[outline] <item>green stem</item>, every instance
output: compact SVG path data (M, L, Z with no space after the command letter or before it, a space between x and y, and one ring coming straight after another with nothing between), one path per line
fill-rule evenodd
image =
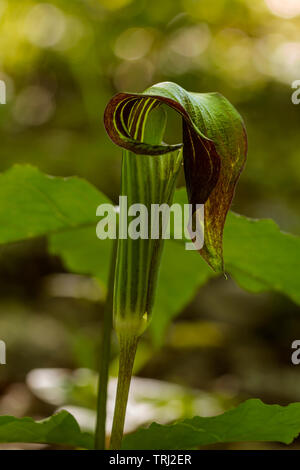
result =
M110 449L114 450L118 450L121 448L127 404L130 385L133 367L138 341L138 336L129 336L125 335L120 337L120 350L119 367L118 382L115 406L113 423L111 436Z
M116 260L117 244L117 240L115 240L112 252L110 270L108 282L108 291L104 311L104 317L101 350L100 361L98 387L97 408L97 417L95 435L95 449L100 450L105 450L106 424L106 415L107 393L109 373L110 352L112 327L113 321L113 301L114 281Z

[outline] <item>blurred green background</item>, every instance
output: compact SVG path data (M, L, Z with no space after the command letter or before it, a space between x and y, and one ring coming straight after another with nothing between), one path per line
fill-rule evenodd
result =
M292 82L300 78L300 2L296 0L161 0L61 0L45 2L26 0L0 0L0 78L7 83L7 105L0 106L1 172L15 163L31 163L47 173L60 176L78 175L90 181L116 202L119 191L121 152L107 137L102 122L104 107L112 95L119 91L139 92L157 81L173 81L191 91L217 91L225 95L237 108L245 120L249 141L248 161L240 181L232 209L248 216L273 218L283 230L299 234L300 126L300 107L291 103ZM285 297L271 293L253 295L242 291L232 280L213 279L198 292L169 328L161 348L155 348L146 333L137 358L135 392L129 411L128 429L152 420L165 421L198 413L205 415L216 414L249 397L258 397L267 402L284 404L300 400L300 369L290 363L291 343L300 336L299 308ZM95 400L95 376L101 332L104 292L90 278L67 273L59 258L48 256L45 239L37 240L0 247L0 337L7 343L7 365L0 367L0 413L39 418L49 415L58 407L68 405L85 428L92 427ZM168 141L180 141L180 129L177 121L168 130ZM111 374L116 374L117 340L113 338ZM273 446L256 444L256 448Z

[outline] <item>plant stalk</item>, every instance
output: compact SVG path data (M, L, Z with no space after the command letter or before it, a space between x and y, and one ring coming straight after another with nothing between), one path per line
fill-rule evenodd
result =
M102 339L100 355L100 361L98 385L97 408L97 415L94 446L96 450L105 450L106 426L106 417L107 393L109 374L110 351L111 345L111 335L113 323L113 301L114 281L116 261L117 243L115 239L112 251L110 269L108 283L108 290L104 310L104 317Z
M117 450L121 449L127 404L131 379L134 362L138 341L138 336L124 336L119 337L120 345L120 352L119 365L118 382L112 431L111 435L110 450Z

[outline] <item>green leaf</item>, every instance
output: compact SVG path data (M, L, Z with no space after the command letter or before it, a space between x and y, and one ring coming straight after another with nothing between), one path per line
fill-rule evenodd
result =
M74 417L64 410L48 418L41 421L35 421L31 418L17 418L10 416L0 416L0 443L7 443L18 442L27 443L35 443L58 444L65 446L77 447L90 449L93 448L93 439L91 435L81 432L78 424Z
M140 429L124 438L122 448L126 450L133 449L140 450L156 450L187 449L210 444L249 441L274 441L289 444L297 437L300 431L300 403L291 404L287 406L267 405L256 399L251 399L233 409L215 417L196 417L169 425L161 425L154 423L147 429Z
M96 209L99 204L111 202L104 195L88 182L77 177L64 178L45 175L35 167L17 165L0 175L0 243L13 242L67 229L80 227L92 224L96 231Z
M215 271L223 271L222 242L222 237L225 220L233 197L236 184L246 159L247 145L246 132L241 118L233 106L221 95L217 93L196 93L188 92L176 84L169 82L155 84L142 94L120 93L111 99L106 108L104 118L104 124L109 135L116 144L135 154L146 155L162 155L177 149L181 145L153 144L142 139L144 118L149 113L163 103L174 109L182 116L182 140L185 175L188 195L196 215L196 204L205 204L205 241L200 253Z
M269 219L251 219L244 216L229 212L224 229L224 257L226 270L236 281L241 287L252 292L271 291L276 291L286 295L300 305L299 271L300 259L300 237L295 236L281 231L275 222ZM175 192L174 203L183 204L187 203L186 191L181 188ZM186 256L191 256L189 251Z
M50 254L61 256L66 267L69 271L93 276L99 280L104 285L106 286L111 258L112 241L108 239L102 241L96 237L95 226L93 227L87 227L65 231L57 234L50 235L48 238L48 246Z
M224 233L224 255L226 266L228 271L241 287L253 292L272 290L280 292L288 296L295 302L300 304L299 267L300 265L300 238L287 233L281 232L279 228L273 220L258 220L252 219L232 213L230 213L227 220Z

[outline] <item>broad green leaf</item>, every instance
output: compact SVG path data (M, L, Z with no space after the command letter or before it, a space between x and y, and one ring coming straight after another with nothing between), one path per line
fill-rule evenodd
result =
M74 417L64 410L48 418L41 421L35 421L31 418L16 418L12 416L0 416L0 443L7 443L18 442L27 443L36 443L57 444L65 446L85 448L89 449L93 448L93 440L91 435L81 432L78 424Z
M294 403L287 406L267 405L256 399L251 399L235 408L215 417L196 417L168 425L161 425L154 423L147 429L140 429L124 438L122 448L126 450L133 449L140 450L157 450L186 449L218 443L265 441L274 441L289 444L297 437L300 431L300 403Z
M300 237L295 236L281 231L275 222L269 219L252 219L229 211L224 231L224 257L226 270L236 281L241 287L252 292L271 291L276 291L288 296L295 302L300 304L299 266L300 262ZM174 202L181 204L187 203L186 191L181 188L175 192ZM189 251L186 256L191 256Z
M206 236L204 246L200 251L205 260L217 271L223 271L222 242L222 237L225 220L233 197L236 184L245 161L247 149L247 141L245 129L241 118L232 105L221 95L217 93L196 93L188 92L176 84L169 82L155 84L142 94L120 93L112 98L106 107L104 121L107 132L113 141L118 145L135 154L146 155L163 155L177 149L180 145L156 144L142 140L145 118L154 108L164 104L176 110L182 117L182 140L184 165L187 189L189 200L193 207L194 215L196 210L196 204L205 204L205 232Z
M96 209L99 204L110 202L107 198L93 186L86 181L77 177L66 178L49 176L40 172L37 168L26 165L17 165L0 175L0 243L13 242L63 230L92 224L96 228Z
M227 270L238 283L242 287L253 292L272 290L280 292L288 296L295 302L300 304L300 288L299 277L300 255L300 238L287 233L281 232L279 228L273 220L257 220L238 215L231 212L228 217L225 227L224 234L224 256Z
M59 233L48 236L48 247L51 254L61 256L66 267L69 271L93 276L99 280L101 284L106 285L111 257L112 241L108 239L106 240L100 240L96 237L95 226L64 231Z

